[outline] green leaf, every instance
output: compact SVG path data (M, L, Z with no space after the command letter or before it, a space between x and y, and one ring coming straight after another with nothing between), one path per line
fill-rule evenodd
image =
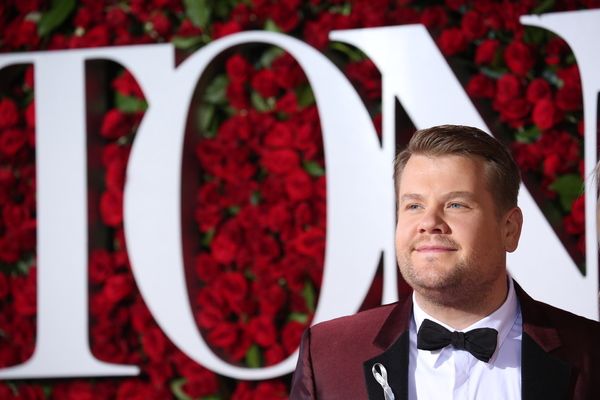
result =
M210 19L211 15L211 8L208 4L208 0L183 0L184 4L187 15L195 26L205 28Z
M259 347L255 344L253 344L248 350L245 357L245 361L248 366L252 368L259 368L261 365L261 356Z
M258 62L262 67L266 68L270 68L273 61L278 57L284 54L284 50L278 47L273 46L263 52Z
M540 137L541 133L540 129L536 125L532 125L529 129L521 129L515 134L515 138L518 142L525 143L531 143L536 141Z
M305 285L302 291L302 296L304 297L308 309L311 313L315 311L315 298L316 298L314 289L310 281L306 281Z
M209 247L213 237L214 237L215 231L214 229L211 229L203 235L201 239L201 245L204 247Z
M132 113L145 110L149 107L146 101L132 96L125 96L117 92L115 98L115 104L118 109L123 112L128 113Z
M53 0L50 9L42 13L38 26L38 36L43 37L49 34L53 30L62 24L69 15L73 12L76 3L75 0Z
M182 387L187 383L187 379L185 378L181 378L175 380L171 382L170 387L173 394L178 400L194 400L193 398L189 396L183 391Z
M576 174L567 174L569 175L564 175L556 179L549 187L559 195L559 199L562 206L565 211L570 212L573 201L583 193L583 182L580 175Z
M315 104L314 94L310 85L304 84L296 89L296 96L299 108L303 108Z
M259 93L253 90L251 93L251 103L254 108L258 111L260 112L264 112L271 111L274 105L270 105L268 101L263 98Z
M270 18L268 18L265 23L265 24L263 28L265 31L269 31L274 32L281 33L283 32L275 22Z
M229 79L226 74L221 74L214 78L212 82L208 86L205 91L203 98L206 102L214 104L221 105L227 103L226 97L225 96L226 92L226 88L229 83Z
M262 196L260 191L258 190L254 190L251 195L250 198L250 202L253 206L257 206L260 203L261 199Z
M530 12L533 14L540 14L551 11L554 9L555 4L555 0L545 0L539 5Z
M215 114L215 106L212 104L204 104L200 106L199 117L200 129L204 137L204 132L208 131L211 125L212 120Z
M313 161L307 161L303 163L303 167L306 171L310 175L314 177L319 177L324 176L325 172L324 168L320 166L317 162Z
M303 324L307 324L309 319L307 314L305 313L291 313L288 318L289 321L293 321L298 322Z
M173 43L174 44L176 48L185 50L197 45L203 42L203 37L201 36L183 37L175 36L171 39L171 43Z
M362 61L367 57L362 52L347 45L343 43L339 42L333 42L329 45L333 49L341 52L345 54L349 57L350 61Z

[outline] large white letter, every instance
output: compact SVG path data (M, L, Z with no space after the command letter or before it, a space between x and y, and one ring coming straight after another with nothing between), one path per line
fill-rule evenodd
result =
M87 181L84 62L93 55L94 51L59 51L5 55L0 58L0 67L22 63L33 63L35 67L36 123L37 238L37 262L38 266L37 289L37 341L33 357L23 364L0 370L0 379L135 375L140 372L136 366L115 365L99 361L90 352L88 340L88 291L87 266L88 262L87 223Z
M375 63L383 75L383 94L384 136L393 136L394 122L394 97L398 98L416 127L420 129L442 124L452 124L469 125L490 132L429 34L423 25L402 26L331 32L332 39L346 42L361 48ZM526 188L522 185L518 203L523 210L525 221L518 251L509 255L509 268L513 276L535 298L590 318L598 319L598 295L597 264L588 258L587 277L583 277ZM594 32L582 29L581 38L589 38L600 33L597 16L594 22L590 17L590 25L596 23ZM596 256L595 234L588 237L588 250ZM595 129L595 113L586 119L589 129ZM585 48L586 54L598 54L597 46ZM591 70L599 64L595 62L585 67ZM593 214L593 207L589 205L588 217ZM582 23L574 23L573 29L582 27ZM593 165L595 157L585 160ZM594 97L599 86L594 86Z
M327 238L323 282L314 322L354 313L358 310L374 276L384 241L392 232L389 228L390 215L385 210L393 207L389 202L394 196L383 199L381 195L382 188L391 187L391 168L385 164L373 125L359 97L342 73L322 54L304 43L285 35L266 32L246 32L229 36L214 42L195 53L173 72L165 70L158 80L139 80L145 93L161 95L149 99L150 106L136 136L128 166L125 193L125 224L128 248L136 281L150 310L163 330L176 345L196 361L220 374L240 379L266 379L292 372L296 363L296 353L278 365L259 369L243 368L226 363L213 353L201 336L195 323L186 291L181 242L181 173L183 140L186 118L196 82L207 66L217 55L232 46L247 43L266 43L282 47L296 58L305 71L314 91L322 123L327 173Z

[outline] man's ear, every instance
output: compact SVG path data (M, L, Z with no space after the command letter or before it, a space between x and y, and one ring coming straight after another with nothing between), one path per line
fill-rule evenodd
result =
M520 238L523 220L523 215L521 210L519 207L515 207L505 215L504 221L505 225L504 239L505 245L505 250L508 252L513 252L517 249L519 240Z

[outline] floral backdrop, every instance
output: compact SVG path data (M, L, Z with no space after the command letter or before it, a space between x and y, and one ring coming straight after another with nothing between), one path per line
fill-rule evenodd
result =
M576 61L566 42L547 31L520 26L519 15L600 7L600 0L446 1L398 0L81 0L5 0L0 3L0 52L14 52L173 42L181 59L215 39L244 30L267 30L285 33L305 41L332 59L354 84L370 112L379 133L381 129L381 77L374 64L355 48L327 40L330 30L422 23L426 26L494 132L510 145L530 190L583 272L584 213L583 188L583 125L581 84ZM318 112L306 76L293 58L277 47L259 46L229 54L207 86L196 109L198 133L194 146L198 173L195 207L195 264L187 272L190 297L200 331L216 353L230 363L251 367L274 365L296 350L303 330L310 325L318 297L323 266L326 225L326 175ZM160 330L144 304L132 276L123 233L122 199L128 153L147 105L133 75L119 67L110 69L107 107L95 140L102 142L100 195L89 207L98 211L102 235L91 243L89 262L90 347L95 357L103 361L138 365L142 372L135 377L0 382L0 399L183 399L287 399L291 376L260 382L236 381L213 373L179 351ZM31 356L35 347L36 303L35 83L31 66L13 72L1 71L0 86L0 368L21 363ZM365 307L376 305L376 301L365 301Z

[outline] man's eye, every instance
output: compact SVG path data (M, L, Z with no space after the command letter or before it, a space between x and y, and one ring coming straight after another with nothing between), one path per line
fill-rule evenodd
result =
M420 208L420 206L415 204L412 204L407 207L410 210L416 210Z
M448 206L451 208L462 208L463 206L462 204L456 203L452 203Z

